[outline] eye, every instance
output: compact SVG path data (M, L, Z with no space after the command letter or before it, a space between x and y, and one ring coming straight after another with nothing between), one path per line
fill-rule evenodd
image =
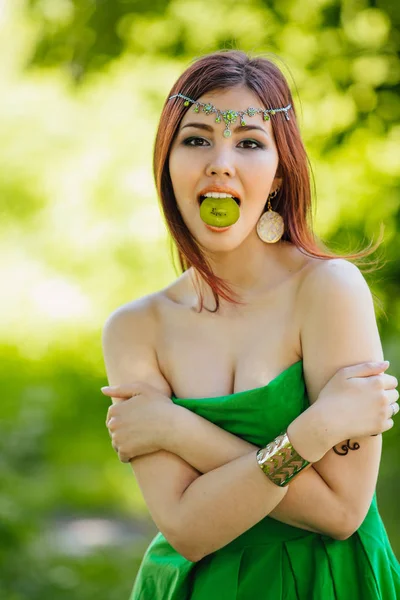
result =
M243 140L239 143L239 147L241 147L245 149L254 149L261 148L261 149L265 148L264 144L261 143L257 141L250 139L245 139L247 140ZM240 145L243 144L243 146Z
M194 136L187 138L182 143L186 146L204 146L208 144L207 140L203 138L197 137L192 137Z

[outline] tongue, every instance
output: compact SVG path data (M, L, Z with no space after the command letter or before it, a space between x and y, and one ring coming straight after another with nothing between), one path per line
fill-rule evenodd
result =
M240 216L240 209L239 207L233 198L205 198L202 202L200 208L200 217L206 224L217 227L226 227L235 224Z

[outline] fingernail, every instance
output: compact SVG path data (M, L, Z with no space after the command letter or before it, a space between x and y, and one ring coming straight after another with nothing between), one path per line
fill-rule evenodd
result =
M103 386L102 388L101 386L101 391L108 391L114 388L111 387L113 386Z
M384 361L378 363L378 364L383 366L390 365L390 361L386 360Z

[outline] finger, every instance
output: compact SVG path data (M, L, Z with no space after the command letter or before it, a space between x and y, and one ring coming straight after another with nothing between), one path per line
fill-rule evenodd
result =
M118 453L120 461L123 463L129 463L130 459L131 458L121 452Z
M369 361L367 362L361 363L354 365L348 366L343 368L344 373L346 378L359 377L366 377L379 374L386 370L390 365L389 361Z
M130 398L131 396L124 393L118 389L113 390L115 389L110 388L110 389L105 388L101 390L103 394L109 397L112 397L124 399Z
M125 398L129 398L136 395L142 393L143 388L143 384L136 382L138 383L123 384L112 386L104 386L100 389L104 395Z
M393 403L389 405L388 413L388 418L391 419L397 414L400 408L398 403L396 402Z
M389 430L394 426L394 420L391 418L387 420L386 425L381 431L380 433L384 433Z
M399 391L396 389L389 389L391 390L387 390L384 392L389 404L390 405L398 401L399 397Z
M391 375L385 373L382 376L385 390L389 390L398 387L398 382L397 378Z
M110 432L113 433L115 430L117 422L117 420L115 416L114 416L107 418L106 423L105 423Z
M123 399L128 399L137 394L133 393L130 389L129 391L126 389L122 389L118 387L112 388L114 387L105 387L101 389L101 390L103 394L109 397L111 397Z
M108 422L106 421L105 425L106 425L108 432L111 438L112 438L113 434L113 431L110 429L109 424L109 420Z

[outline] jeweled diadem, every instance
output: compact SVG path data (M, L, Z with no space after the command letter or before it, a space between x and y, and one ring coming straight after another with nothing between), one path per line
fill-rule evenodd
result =
M288 110L292 107L290 103L286 107L272 108L274 109L256 108L250 107L243 111L236 111L231 109L225 110L220 110L210 103L205 103L194 100L180 93L170 96L169 100L176 98L180 98L184 100L184 106L194 105L193 109L195 113L199 113L201 110L207 115L216 114L215 122L219 123L223 120L225 124L225 129L223 133L224 137L230 137L232 133L230 129L230 125L240 119L240 123L242 126L246 126L245 116L253 117L257 114L262 114L265 121L270 120L270 115L274 115L279 112L284 112L286 119L289 120Z

